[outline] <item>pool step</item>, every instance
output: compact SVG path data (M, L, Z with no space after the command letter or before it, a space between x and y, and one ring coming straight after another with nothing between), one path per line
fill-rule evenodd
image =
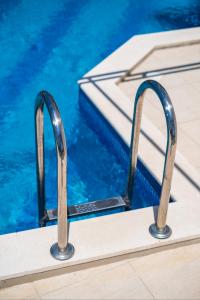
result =
M118 197L109 198L101 200L91 201L93 202L82 203L77 205L73 205L68 207L68 217L75 217L87 214L101 212L101 211L113 209L126 207L126 204L124 200L121 196L116 196ZM47 210L47 217L46 221L53 221L57 220L57 209L49 209L51 210Z

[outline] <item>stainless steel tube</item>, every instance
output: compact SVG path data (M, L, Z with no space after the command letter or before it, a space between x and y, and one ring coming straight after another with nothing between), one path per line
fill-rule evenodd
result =
M37 165L38 200L40 224L44 226L46 214L45 203L45 175L44 152L44 131L43 112L44 104L46 105L51 121L53 129L56 148L57 156L57 186L58 190L57 194L58 210L58 243L54 244L51 248L51 253L55 258L61 260L68 259L74 254L74 249L72 245L68 243L68 233L67 210L67 191L66 187L67 175L66 168L67 170L67 150L64 130L62 122L58 108L52 96L46 91L41 91L37 96L35 106L35 119L36 141Z
M156 224L152 224L149 230L152 235L157 238L168 238L171 234L171 229L166 223L169 199L170 195L171 183L175 157L177 141L177 130L176 119L174 109L170 99L165 89L157 82L153 80L147 80L142 83L138 89L136 96L134 107L133 122L132 134L131 138L130 157L130 163L128 179L127 188L125 197L127 202L131 204L131 200L133 193L134 183L135 177L138 152L139 137L141 124L141 119L143 104L144 97L146 89L152 89L157 95L162 105L164 112L166 120L167 130L167 142L165 159L162 182L162 186L157 218Z

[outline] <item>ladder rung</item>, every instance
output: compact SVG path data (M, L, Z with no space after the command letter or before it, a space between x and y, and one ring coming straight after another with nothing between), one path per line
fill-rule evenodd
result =
M93 202L82 203L77 205L73 205L68 207L68 217L74 217L92 213L100 212L101 211L113 209L117 208L126 207L126 203L125 202L121 196L100 200L92 201ZM51 210L47 210L47 220L45 221L53 221L57 219L57 209L49 209Z

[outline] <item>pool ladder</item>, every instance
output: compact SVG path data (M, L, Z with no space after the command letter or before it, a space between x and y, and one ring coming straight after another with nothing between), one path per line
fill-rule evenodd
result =
M74 253L74 246L68 242L69 229L68 218L117 208L130 208L131 206L137 162L138 147L144 94L147 89L152 89L157 95L162 105L165 115L167 127L167 143L162 183L161 194L156 223L149 227L150 232L153 237L161 239L169 237L172 231L166 223L172 176L177 142L177 130L175 113L170 99L166 91L158 82L151 80L147 80L142 83L138 89L135 100L131 140L130 155L130 162L128 178L126 190L124 195L106 199L93 201L88 203L84 203L77 205L67 206L67 190L66 186L67 178L67 150L64 129L58 108L52 96L47 91L42 91L37 95L35 107L36 155L37 153L37 177L39 222L40 226L45 226L47 222L58 220L58 242L51 246L50 251L53 257L59 260L65 260L71 258ZM53 129L57 155L57 196L58 208L47 210L45 200L45 175L44 152L44 137L43 114L44 103L46 105L51 121Z

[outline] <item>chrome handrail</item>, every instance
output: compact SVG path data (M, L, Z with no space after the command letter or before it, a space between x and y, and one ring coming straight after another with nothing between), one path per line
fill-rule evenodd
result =
M162 105L164 112L166 120L167 128L167 142L163 175L161 193L156 223L151 225L149 229L151 235L157 238L166 238L170 236L172 232L170 227L166 223L168 207L174 163L177 141L177 130L176 119L174 109L170 99L165 89L157 82L153 80L147 80L142 83L138 89L136 95L134 107L133 122L130 151L130 162L128 180L127 187L125 195L126 202L130 205L133 193L136 170L138 151L139 136L140 132L142 110L144 97L146 89L152 89L157 95Z
M58 242L52 245L50 251L53 257L59 260L63 260L68 259L72 257L74 252L74 247L68 241L68 232L67 209L67 199L66 180L67 174L66 170L67 166L67 150L64 130L62 122L59 111L55 102L52 96L46 91L42 91L37 95L35 105L35 126L36 142L37 164L37 173L38 195L38 202L39 212L40 226L45 225L46 210L45 207L45 175L44 152L44 132L43 109L45 104L48 110L52 125L53 129L56 148L57 156L57 181L58 221Z

